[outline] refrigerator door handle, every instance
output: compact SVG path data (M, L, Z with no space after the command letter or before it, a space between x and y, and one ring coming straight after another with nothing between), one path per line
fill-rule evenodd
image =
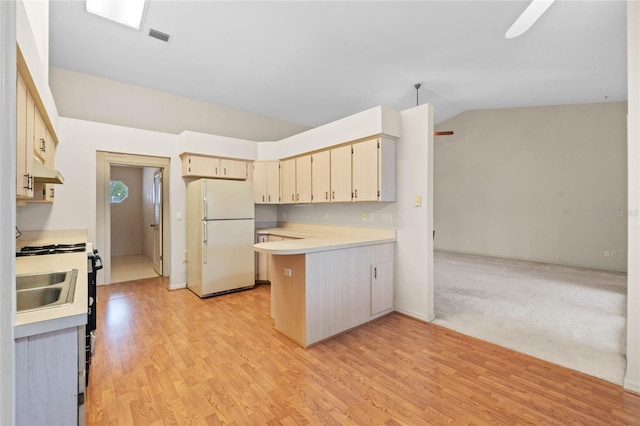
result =
M203 221L203 235L202 239L203 243L202 254L202 260L205 265L207 262L207 238L208 234L207 223L206 221Z
M208 205L207 198L203 196L203 200L202 204L203 210L202 215L203 213L202 219L205 220L208 218Z

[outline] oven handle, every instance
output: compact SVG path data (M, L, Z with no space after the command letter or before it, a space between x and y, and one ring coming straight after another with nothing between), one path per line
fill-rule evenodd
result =
M98 270L103 269L103 265L101 257L97 254L97 250L94 250L94 270Z

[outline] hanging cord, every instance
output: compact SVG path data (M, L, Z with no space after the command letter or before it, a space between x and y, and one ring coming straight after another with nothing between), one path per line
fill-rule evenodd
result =
M22 234L20 230L19 230L17 226L15 226L16 233L16 237L15 237L16 239L20 237Z

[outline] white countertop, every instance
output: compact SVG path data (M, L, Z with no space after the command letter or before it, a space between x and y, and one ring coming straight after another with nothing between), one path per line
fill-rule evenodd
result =
M66 328L79 326L87 323L88 283L88 261L86 252L75 252L77 253L55 254L35 256L16 257L16 275L36 273L43 273L73 269L78 269L74 299L70 304L16 313L14 328L14 338L19 338ZM49 244L56 243L60 244L69 243L86 242L86 233L72 232L66 234L62 232L56 235L34 235L24 239L16 240L17 248L27 245ZM91 244L86 247L90 250Z
M295 239L254 244L255 251L274 255L286 255L303 254L324 251L335 250L397 241L395 229L373 228L366 228L339 226L288 223L281 227L256 230L258 234L276 235Z

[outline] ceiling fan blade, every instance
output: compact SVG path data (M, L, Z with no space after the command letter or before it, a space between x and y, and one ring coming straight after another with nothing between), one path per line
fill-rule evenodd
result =
M556 0L532 0L528 7L523 12L514 23L507 31L505 35L506 39L511 39L520 36L530 28L551 5Z

